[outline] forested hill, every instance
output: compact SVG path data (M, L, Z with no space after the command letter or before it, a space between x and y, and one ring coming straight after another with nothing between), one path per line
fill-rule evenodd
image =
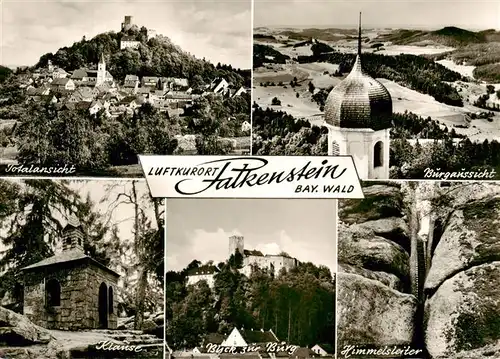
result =
M12 73L12 71L10 68L3 66L0 65L0 84L4 82L6 78L7 79Z
M81 41L75 42L72 46L60 48L55 54L49 53L43 55L34 67L38 68L46 66L49 59L55 65L69 71L96 64L100 58L101 52L106 57L107 69L115 79L123 80L127 74L134 74L140 76L175 77L186 78L193 82L211 80L216 77L224 77L227 81L236 85L250 85L250 70L233 69L230 65L215 65L203 59L199 59L184 51L167 37L163 36L157 36L148 40L146 27L134 28L126 32L109 32L100 34L88 41L84 36ZM120 49L120 40L125 36L130 36L141 43L138 49Z
M272 329L278 338L294 345L306 346L310 347L318 343L335 344L335 279L327 267L310 263L301 263L290 271L282 270L277 275L256 266L248 277L240 272L242 258L234 254L227 262L218 264L219 271L214 278L214 284L211 289L205 280L192 285L187 284L186 276L191 269L202 267L201 263L195 260L181 272L167 272L165 276L166 286L166 335L169 339L169 346L175 350L187 349L199 346L209 334L227 335L234 328ZM210 262L204 266L214 266Z
M442 45L454 47L459 47L474 44L500 41L500 32L493 30L487 30L475 32L452 26L433 31L413 30L402 29L389 34L385 34L378 37L375 41L389 41L399 45L406 45L415 44L423 42L431 42Z

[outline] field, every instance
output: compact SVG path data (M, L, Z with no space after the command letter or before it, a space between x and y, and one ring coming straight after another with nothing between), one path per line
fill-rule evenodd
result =
M309 91L308 83L312 82L316 88L327 88L335 85L342 80L329 74L336 72L338 65L323 63L311 63L309 64L299 64L283 65L274 71L272 70L260 68L254 72L254 100L260 106L264 108L269 107L286 112L296 117L303 118L308 118L320 115L319 107L312 99L312 95ZM296 76L300 86L292 88L289 83ZM260 86L268 81L277 85L280 81L284 82L282 86ZM272 99L275 97L281 101L281 105L272 105Z
M435 61L438 63L444 66L465 76L470 78L474 78L473 73L473 72L476 67L474 66L465 65L461 65L457 64L451 60L443 59L445 60L441 60Z
M446 105L438 102L429 95L425 95L399 85L394 82L383 79L378 79L389 91L392 97L393 103L393 111L400 113L407 111L414 113L425 118L429 117L447 126L449 129L454 128L457 133L467 135L472 140L496 139L500 138L500 116L496 115L491 123L483 119L473 120L469 123L465 115L467 113L474 113L484 111L467 103L463 108ZM486 86L475 85L470 91L478 90L477 86L482 89L481 94L486 92ZM469 128L454 127L457 126L466 126L469 124Z
M405 45L389 45L384 47L384 49L377 52L377 53L385 55L395 56L401 54L424 55L429 55L438 54L454 50L453 48L440 46L427 46Z
M316 89L326 89L337 84L343 78L330 76L339 67L334 64L322 63L299 64L292 62L281 65L268 65L264 68L256 68L254 74L254 101L263 108L269 107L283 111L297 118L307 119L313 124L321 124L323 115L318 106L311 98L311 94L308 90L308 82L312 82ZM432 97L407 88L389 80L379 79L388 88L393 100L393 109L395 113L411 112L423 117L430 117L458 133L465 134L472 140L496 139L500 138L500 112L495 114L491 122L484 119L471 120L467 114L486 111L472 105L478 97L486 93L486 83L472 82L460 82L452 83L457 89L464 102L464 107L455 107L438 102ZM298 43L300 39L283 37L283 34L291 34L296 37L302 34L301 30L291 28L275 30L268 28L262 30L269 36L274 35L277 40L272 42L255 40L255 42L270 46L293 59L300 55L311 55L310 45L295 47L289 45ZM452 47L431 43L422 42L417 44L405 45L394 45L388 42L376 53L395 56L402 53L416 55L434 55L454 51ZM357 45L352 30L336 33L332 29L328 29L323 42L342 53L355 53ZM363 34L363 52L374 52L370 45L380 40L379 35L391 32L388 30L365 30ZM438 63L469 78L473 78L475 66L459 65L448 59L440 59ZM295 76L303 83L301 87L291 88L287 83ZM493 105L500 104L500 100L493 93L487 103ZM281 80L284 86L261 86L261 83L272 82L278 84ZM322 35L309 29L305 33L316 35L315 39L321 39ZM274 96L281 101L280 105L271 105ZM336 39L329 41L334 35L339 35ZM494 85L496 90L500 90L500 85Z

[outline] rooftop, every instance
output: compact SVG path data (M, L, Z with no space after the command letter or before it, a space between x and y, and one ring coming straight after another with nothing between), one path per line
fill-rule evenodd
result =
M53 266L60 265L64 263L79 262L84 262L86 261L103 269L118 277L119 274L100 263L85 254L82 250L76 249L67 250L33 264L22 268L23 271L28 271L37 270L44 267L48 267Z

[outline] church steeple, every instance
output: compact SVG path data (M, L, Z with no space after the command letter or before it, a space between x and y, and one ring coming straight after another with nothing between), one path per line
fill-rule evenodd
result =
M359 14L359 22L357 51L357 55L355 61L355 62L351 71L351 74L354 76L362 73L361 56L361 43L362 45L361 36L361 11Z
M99 86L105 83L106 79L106 63L104 57L104 55L101 51L100 59L98 65L96 82L96 86Z
M361 56L361 15L362 13L360 11L359 16L359 21L358 38L358 50L357 55L358 57Z
M64 227L62 236L63 242L63 251L76 250L83 252L84 240L84 234L82 226L79 220L74 213L68 219L67 225Z

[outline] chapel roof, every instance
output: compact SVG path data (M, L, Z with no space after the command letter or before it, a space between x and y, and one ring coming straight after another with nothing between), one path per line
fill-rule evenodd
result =
M64 263L88 262L107 271L116 277L119 277L119 274L95 260L89 256L83 253L83 251L79 249L73 249L69 250L65 250L60 253L23 268L21 269L24 271L28 271L37 270L41 268L55 266L59 266Z

